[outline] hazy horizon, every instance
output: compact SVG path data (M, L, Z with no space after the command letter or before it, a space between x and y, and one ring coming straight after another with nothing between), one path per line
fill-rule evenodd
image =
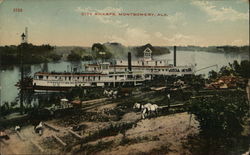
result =
M126 47L136 47L143 46L147 44L150 44L155 47L171 47L175 46L179 47L177 46L186 47L192 46L199 47L213 47L228 46L238 46L236 47L250 46L250 45L211 45L207 46L191 45L156 45L149 43L144 44L142 45L138 45L126 46L120 43L120 44ZM55 45L49 44L50 46L61 47L76 47L91 48L94 43L100 43L98 42L94 42L93 44L89 46L77 45ZM17 46L21 43L17 44L7 45L0 45L0 46L4 47L2 46ZM28 43L30 43L37 46L46 45L48 44L34 44L30 42ZM111 43L118 43L120 42L105 42L103 43L100 44Z

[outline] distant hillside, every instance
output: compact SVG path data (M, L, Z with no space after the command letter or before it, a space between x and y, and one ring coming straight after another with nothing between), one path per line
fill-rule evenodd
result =
M177 46L177 50L182 51L198 51L215 52L232 53L232 52L236 53L240 53L249 52L249 46L210 46L206 47L194 46ZM174 47L169 47L167 48L171 49Z
M29 43L23 43L23 44L16 46L17 45L5 46L0 46L0 66L3 65L16 65L20 64L21 60L20 58L22 57L23 58L22 61L23 64L34 64L46 62L58 61L61 59L61 55L58 54L54 52L54 47L47 44L45 45L34 45ZM22 51L21 53L19 52Z

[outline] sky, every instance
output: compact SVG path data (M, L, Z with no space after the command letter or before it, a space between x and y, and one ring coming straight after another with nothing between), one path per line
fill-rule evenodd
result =
M92 46L93 43L118 42L126 46L137 46L149 43L156 46L172 46L174 45L181 46L191 45L200 46L236 45L240 46L245 45L249 45L249 0L167 0L70 0L0 0L0 46L9 45L19 45L21 40L20 36L28 26L28 42L36 45L47 44L55 46ZM156 16L144 16L140 15L132 16L127 16L119 15L119 13L151 13ZM95 13L112 13L117 16L103 15L95 15ZM92 13L92 15L86 15L86 13Z

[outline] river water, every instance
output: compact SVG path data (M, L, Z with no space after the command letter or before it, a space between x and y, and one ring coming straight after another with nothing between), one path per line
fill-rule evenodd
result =
M207 74L211 69L216 70L223 66L233 62L235 60L239 61L248 59L248 54L233 54L235 55L230 54L216 53L196 51L177 51L177 66L181 65L185 65L196 64L196 69L198 69L213 65L218 65L218 67L212 67L196 73L201 74ZM0 69L0 104L6 102L10 102L15 101L18 96L19 91L15 85L20 78L20 68L17 66L13 67L6 69ZM29 65L25 67L25 74L31 76L36 72L41 71L55 71L59 72L70 71L74 67L79 66L83 66L83 64L88 62L69 63L71 62L62 61L57 63L51 63L41 64ZM173 63L172 61L173 55L173 51L171 53L155 57L155 59L165 59L169 60L169 63ZM78 70L83 70L83 68L78 68Z

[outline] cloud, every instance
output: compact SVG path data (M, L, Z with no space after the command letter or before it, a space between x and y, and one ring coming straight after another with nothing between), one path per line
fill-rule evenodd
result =
M119 13L123 11L123 9L121 8L117 8L107 7L103 9L96 9L89 7L84 8L78 7L74 10L77 12L84 13ZM109 24L117 27L128 27L128 24L124 24L122 21L115 19L110 15L104 15L106 16L98 15L94 15L96 16L92 16L94 17L100 22L105 24Z
M166 20L168 23L168 27L172 29L174 29L178 27L179 26L184 26L188 23L185 21L186 18L184 14L180 12L176 12L176 13L172 15L168 15L166 18Z
M112 42L119 42L125 45L142 45L150 42L150 34L146 31L140 28L135 28L127 27L123 35L123 36L112 35L110 36L106 36L107 39Z
M160 40L168 45L196 45L197 43L202 41L203 40L198 38L198 37L190 35L186 35L179 33L177 33L172 36L167 36L167 37L163 35L163 34L159 32L155 32L154 35L156 38L156 39Z
M246 40L239 39L232 41L231 45L240 46L245 45L249 45L249 40Z
M230 21L245 20L249 20L249 14L248 12L244 13L239 12L235 10L230 7L226 8L226 7L219 8L217 7L212 3L208 1L192 1L192 4L199 7L202 10L207 13L210 17L211 18L207 21L213 22L214 21Z
M155 37L160 38L163 36L162 33L158 32L156 32L154 33Z
M240 3L249 3L250 1L250 0L241 0L236 2Z

